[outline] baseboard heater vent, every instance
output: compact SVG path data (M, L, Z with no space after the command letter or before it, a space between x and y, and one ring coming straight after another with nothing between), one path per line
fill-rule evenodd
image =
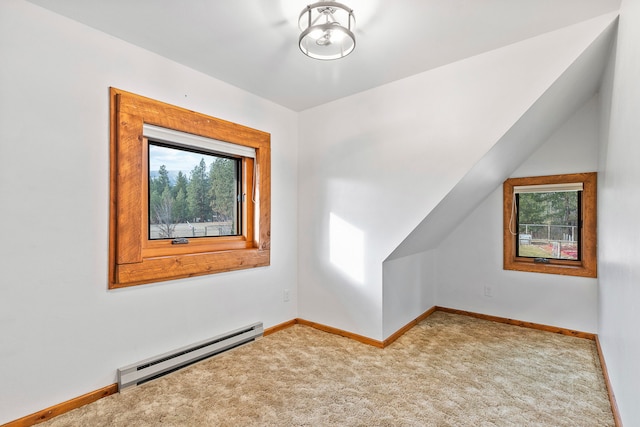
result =
M117 370L119 391L147 382L160 377L189 365L261 338L263 334L263 322L259 322L188 346L144 360Z

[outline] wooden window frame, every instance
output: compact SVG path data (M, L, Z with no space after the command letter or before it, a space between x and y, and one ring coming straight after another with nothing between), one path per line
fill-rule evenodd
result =
M110 87L110 210L109 255L109 289L270 265L270 134ZM242 156L243 192L247 195L242 208L242 235L192 239L187 245L172 245L170 240L150 240L148 234L148 143L143 134L144 123L248 147L255 149L255 159ZM256 185L257 204L253 203L254 181Z
M510 270L597 278L597 221L596 217L597 205L597 172L583 173L506 179L503 185L503 252L504 270ZM581 253L581 260L571 260L549 259L547 263L534 262L534 258L516 256L516 246L518 242L518 235L513 235L510 229L510 223L512 219L515 186L559 184L583 182L583 190L581 200L581 209L582 217L580 221L581 231L580 247Z

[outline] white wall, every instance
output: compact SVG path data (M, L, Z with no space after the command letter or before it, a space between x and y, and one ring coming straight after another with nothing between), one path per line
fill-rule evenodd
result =
M403 324L422 313L406 311L401 318L390 317L396 310L383 308L383 299L396 291L383 289L383 261L419 223L609 25L615 16L604 16L433 70L305 111L300 114L299 184L299 312L301 317L382 341L393 325ZM416 295L404 293L402 304L412 305ZM388 286L405 286L397 280L390 280Z
M384 340L431 308L436 306L436 295L437 283L436 271L437 253L435 249L383 262L383 301L383 334Z
M637 329L640 324L640 233L637 225L640 211L640 142L640 87L638 80L640 73L640 2L633 0L622 0L617 49L607 76L603 84L603 123L607 124L603 131L599 196L599 336L623 423L626 427L640 425L640 406L638 402L640 394L640 334Z
M264 321L265 328L297 317L296 287L297 273L297 114L178 64L20 0L0 1L0 186L2 242L0 246L0 424L62 402L116 382L116 368L257 321ZM112 86L272 133L272 254L270 267L134 287L115 291L107 291L109 171L108 86ZM291 289L291 302L283 303L283 289Z
M502 187L500 186L457 227L437 249L437 305L589 332L597 332L597 279L502 270L502 262ZM599 109L597 97L593 97L580 109L513 173L512 177L532 176L597 171ZM485 296L485 287L490 287L492 296Z

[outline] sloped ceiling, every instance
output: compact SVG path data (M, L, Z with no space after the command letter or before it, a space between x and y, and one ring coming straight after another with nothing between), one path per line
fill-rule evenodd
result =
M563 123L581 106L597 93L608 58L617 25L615 14L604 17L605 26L602 32L548 89L494 145L390 255L387 260L395 259L435 248L440 242L521 164Z
M318 61L305 57L296 46L298 37L297 20L300 11L309 3L299 0L192 0L185 2L169 0L28 0L36 4L188 66L293 110L300 111L371 88L601 15L618 9L620 0L397 0L389 3L378 0L343 0L355 12L357 23L357 46L353 54L339 61Z

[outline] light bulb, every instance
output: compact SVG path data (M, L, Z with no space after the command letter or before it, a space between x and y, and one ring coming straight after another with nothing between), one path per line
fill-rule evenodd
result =
M320 46L326 46L332 44L333 40L332 33L329 29L323 33L321 37L320 37L316 40L316 44Z

